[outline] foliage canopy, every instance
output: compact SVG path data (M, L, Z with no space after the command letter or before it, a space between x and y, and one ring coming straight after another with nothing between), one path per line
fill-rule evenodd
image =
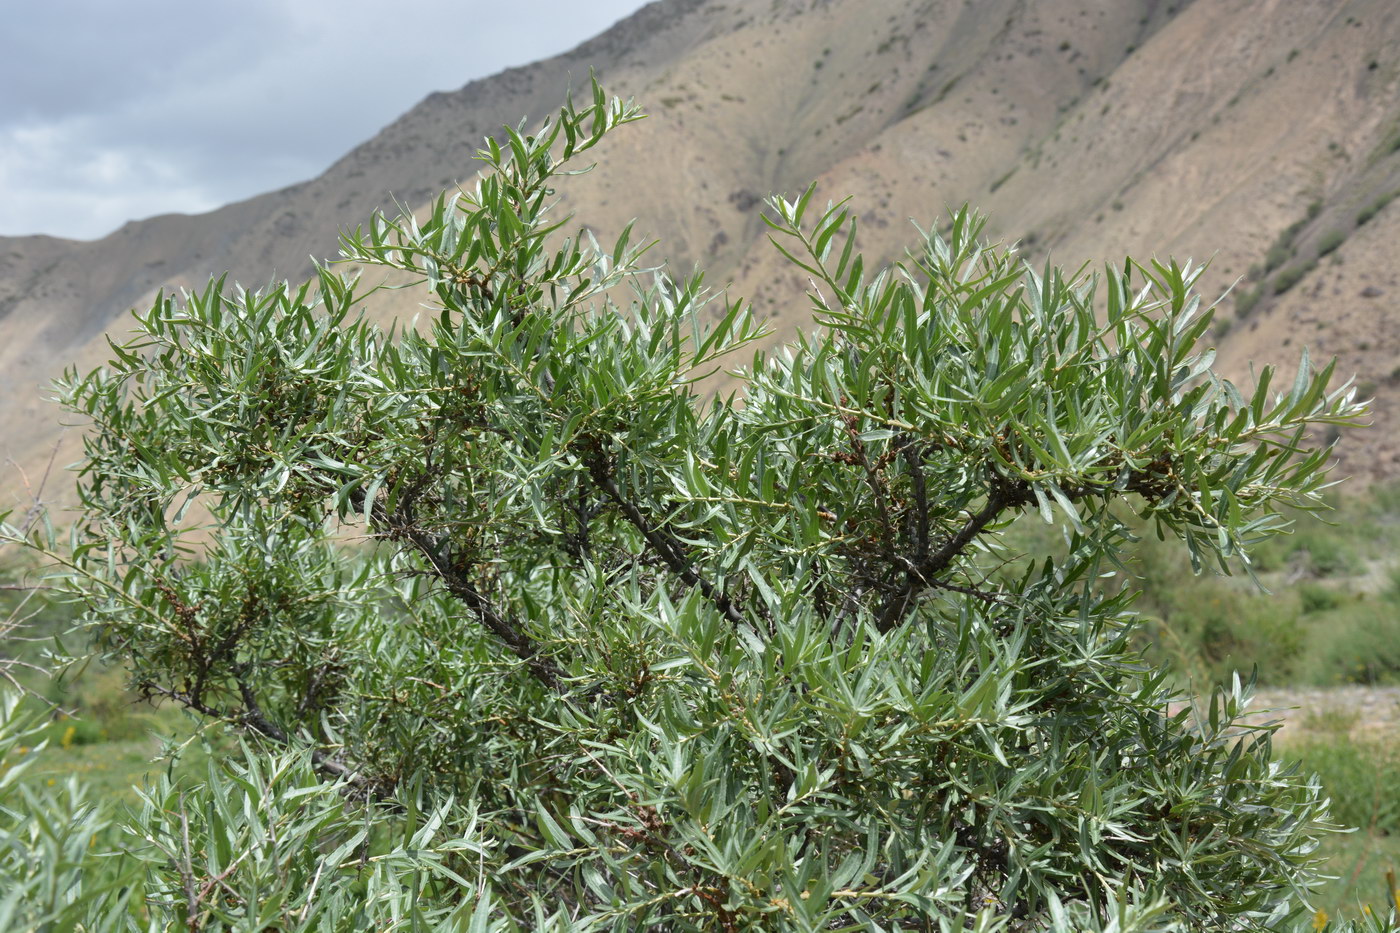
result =
M248 291L217 280L200 293L158 298L105 368L65 378L63 404L92 422L78 476L83 509L67 549L27 536L59 559L101 651L128 664L136 688L245 731L246 747L198 788L151 787L120 851L78 896L30 900L107 930L173 923L190 929L781 930L1277 929L1301 918L1327 811L1314 782L1272 761L1269 729L1242 723L1247 685L1225 685L1199 708L1170 712L1167 679L1133 652L1130 594L1115 585L1131 510L1212 568L1248 568L1251 545L1286 526L1278 507L1317 505L1328 450L1307 447L1310 428L1354 421L1361 407L1306 360L1280 391L1266 368L1248 393L1213 374L1195 267L1131 261L1097 275L1026 267L1011 249L983 243L979 218L959 210L890 268L866 269L847 208L774 198L768 220L775 246L811 280L817 331L770 355L748 306L646 267L628 231L606 249L550 212L568 162L640 113L595 88L589 103L485 145L479 182L436 201L426 218L378 216L342 241L347 261L414 276L433 307L423 327L383 332L358 315L376 289L327 266L309 284ZM1065 534L1059 558L1012 552L1000 533L1017 520L1050 522ZM742 396L702 397L696 381L743 351ZM38 834L0 861L0 876L26 884L21 853L42 848ZM29 797L0 797L0 820L24 815Z

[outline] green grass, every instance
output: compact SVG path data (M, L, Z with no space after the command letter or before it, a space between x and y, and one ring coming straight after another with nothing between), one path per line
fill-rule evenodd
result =
M70 776L77 776L94 792L95 798L118 804L134 804L137 800L136 788L159 773L189 775L196 779L204 774L212 748L222 755L231 753L237 748L234 738L217 725L201 726L194 718L167 704L158 708L133 699L120 689L112 698L114 711L100 719L80 713L76 718L58 712L35 740L35 744L47 742L35 767L30 770L24 780L50 786L60 784Z
M54 786L71 775L79 777L93 791L96 798L115 803L135 804L137 798L136 789L145 783L147 779L165 771L173 765L175 772L201 774L209 754L198 744L193 744L174 762L161 758L163 740L153 736L145 739L114 741L66 748L52 745L43 750L38 765L25 776L28 781Z
M1319 239L1317 246L1317 253L1319 257L1328 255L1340 247L1347 238L1347 232L1335 229L1327 232Z
M1205 689L1237 672L1247 676L1257 664L1262 685L1333 687L1350 684L1400 684L1400 486L1375 488L1369 495L1337 500L1335 512L1296 514L1293 531L1259 544L1252 554L1258 585L1237 566L1233 576L1193 572L1183 548L1176 541L1159 542L1150 527L1136 529L1141 540L1127 557L1132 577L1120 577L1118 584L1142 591L1134 606L1144 621L1138 636L1149 658L1174 668L1184 687ZM1056 536L1034 520L1023 520L1008 533L1012 550L1027 553L1059 553Z
M1356 223L1362 226L1372 219L1400 194L1400 190L1396 190L1385 193L1378 197L1359 212L1356 217Z
M1333 816L1344 824L1382 835L1400 837L1400 752L1392 744L1376 739L1358 738L1342 735L1334 738L1313 738L1289 745L1288 752L1296 755L1318 774L1333 800Z
M126 689L126 671L94 661L67 666L50 675L32 668L54 667L53 656L66 653L63 636L76 619L74 606L31 599L23 608L28 621L8 638L0 637L0 656L34 666L14 667L10 672L27 689L52 707L52 716L32 744L47 743L37 764L24 779L55 786L74 774L95 792L95 798L122 803L135 803L135 788L148 775L173 767L180 772L196 767L201 774L209 754L201 741L186 744L176 763L161 756L168 742L184 743L195 735L198 727L194 719L171 704L153 705ZM0 591L0 620L9 619L23 597L15 590ZM0 580L19 580L23 575L13 567L0 574ZM218 730L205 730L205 739L218 735ZM219 737L215 742L228 746L228 737Z
M1273 280L1272 288L1275 295L1286 293L1316 267L1316 260L1310 260L1280 270Z
M1339 919L1360 918L1368 905L1377 911L1386 904L1387 871L1400 870L1400 837L1364 831L1333 837L1323 843L1318 852L1326 859L1328 873L1337 876L1318 891L1314 904L1330 917Z
M1279 758L1302 763L1303 769L1317 774L1323 788L1333 802L1333 818L1357 831L1327 839L1319 852L1326 857L1329 874L1337 876L1318 892L1317 905L1334 918L1359 917L1367 904L1380 908L1387 904L1388 873L1400 870L1400 748L1383 738L1353 738L1350 725L1344 721L1320 732L1307 731L1304 738L1280 742ZM1304 722L1305 726L1320 725L1316 722Z

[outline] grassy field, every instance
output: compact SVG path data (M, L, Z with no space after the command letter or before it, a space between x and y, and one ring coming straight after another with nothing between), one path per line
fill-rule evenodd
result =
M1357 919L1369 908L1380 911L1387 900L1387 890L1392 873L1400 873L1400 835L1362 830L1350 835L1330 839L1323 844L1321 852L1327 859L1328 871L1338 876L1320 891L1315 905L1328 916L1340 919Z
M1280 758L1300 761L1304 770L1316 773L1333 803L1333 818L1356 831L1327 839L1322 850L1328 861L1328 872L1337 876L1322 892L1317 905L1332 916L1357 917L1367 905L1385 905L1394 873L1400 872L1400 748L1394 736L1359 738L1342 722L1335 731L1308 731L1295 738L1292 730L1285 731L1277 749Z

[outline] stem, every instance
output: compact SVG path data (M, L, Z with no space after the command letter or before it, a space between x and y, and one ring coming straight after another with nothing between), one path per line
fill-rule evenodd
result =
M997 486L989 494L983 507L971 516L962 528L942 543L936 551L909 569L903 584L887 598L879 613L877 624L880 632L888 632L903 620L917 593L925 587L934 585L933 578L947 567L966 547L969 543L999 516L1004 509L1020 502L1024 493L1009 490L1002 486Z
M183 706L209 718L245 726L262 736L286 747L294 745L287 732L270 720L261 709L251 688L241 678L237 682L244 704L244 712L239 714L215 708L185 693L148 681L137 685L146 694L155 693L176 701ZM366 795L384 796L391 788L379 782L372 781L359 772L320 749L311 749L311 761L317 771L346 781Z
M402 499L397 508L382 519L388 530L386 536L407 542L424 557L450 594L466 605L485 628L503 642L511 652L524 662L534 676L557 694L564 694L563 673L549 658L543 655L538 645L518 622L502 614L476 587L463 570L448 558L446 542L418 526L414 510L416 495L428 484L425 477L419 480ZM352 499L356 509L364 511L364 490L357 490Z
M408 527L399 531L429 562L450 593L472 611L484 627L503 642L519 658L524 661L534 676L556 693L564 693L563 674L552 661L541 653L538 645L517 622L502 615L462 572L443 557L443 545L440 540L416 527Z
M910 473L915 500L914 559L917 564L928 559L929 525L926 482L922 467L923 461L923 453L914 441L906 437L900 447Z
M623 496L612 479L597 461L590 464L590 475L594 482L621 510L630 523L635 527L667 566L688 585L698 588L733 625L737 626L745 621L745 615L730 596L696 572L684 555L681 544L652 524L636 505Z

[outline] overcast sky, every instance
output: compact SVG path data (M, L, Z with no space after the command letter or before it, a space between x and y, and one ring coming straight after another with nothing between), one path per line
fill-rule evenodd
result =
M43 3L0 1L0 235L48 234L85 239L106 235L126 221L174 211L195 213L314 176L433 91L456 89L471 80L568 50L644 5L644 0L457 0L49 0Z

